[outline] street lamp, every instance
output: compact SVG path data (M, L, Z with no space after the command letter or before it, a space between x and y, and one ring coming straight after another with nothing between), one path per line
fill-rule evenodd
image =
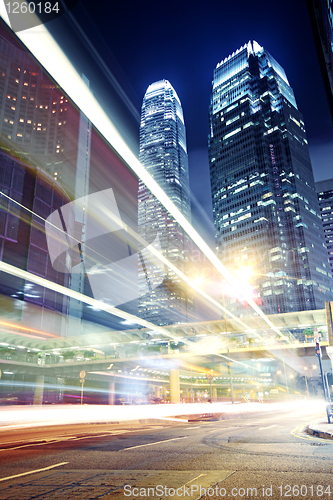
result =
M314 333L316 345L315 351L318 358L318 360L320 371L325 401L328 401L330 398L327 389L327 385L326 380L324 376L322 364L322 354L320 345L319 341L319 337L318 328L314 326Z

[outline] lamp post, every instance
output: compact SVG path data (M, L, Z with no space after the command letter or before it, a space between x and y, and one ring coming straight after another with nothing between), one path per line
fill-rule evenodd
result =
M86 375L86 372L83 370L81 370L80 373L81 390L81 394L80 403L82 406L83 402L83 391L84 383Z
M325 381L322 365L322 355L321 348L319 342L319 335L317 327L314 327L314 333L316 345L315 351L318 358L322 383L325 401L327 401L329 398L327 393L326 380Z

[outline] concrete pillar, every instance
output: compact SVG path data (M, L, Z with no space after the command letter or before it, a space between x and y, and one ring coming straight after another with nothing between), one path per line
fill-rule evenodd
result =
M110 384L109 382L109 386L108 401L109 405L114 405L115 403L115 382L111 382Z
M171 403L180 403L180 391L179 374L179 370L177 369L171 369L170 372L170 397Z
M191 401L191 395L190 388L187 388L186 391L186 403L190 403Z
M33 404L36 405L42 405L43 401L44 380L44 375L37 375L36 378L34 390Z
M155 386L155 396L156 398L160 398L160 386Z

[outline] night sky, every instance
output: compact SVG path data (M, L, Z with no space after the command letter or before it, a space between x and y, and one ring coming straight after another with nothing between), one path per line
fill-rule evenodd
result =
M333 177L332 161L333 155L333 130L329 116L308 13L305 0L253 1L206 1L198 6L186 0L159 2L93 2L89 0L81 0L69 16L66 22L71 23L75 20L100 55L108 69L114 75L129 99L118 98L127 109L132 121L133 141L138 143L140 110L143 96L149 84L163 78L168 79L178 93L183 108L187 133L191 190L207 212L211 212L207 145L208 125L208 113L211 82L216 64L251 39L255 40L272 54L285 70L290 84L294 90L298 107L303 114L307 132L315 180L321 180ZM92 81L92 88L99 85L96 74L90 73L83 60L81 67ZM92 57L91 50L81 35L81 48Z

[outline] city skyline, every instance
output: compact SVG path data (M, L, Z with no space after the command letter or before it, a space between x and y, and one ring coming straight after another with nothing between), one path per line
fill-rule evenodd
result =
M333 154L333 135L306 3L298 1L291 4L284 0L277 12L274 5L260 1L254 6L244 1L238 2L237 7L230 5L219 6L212 2L206 3L203 9L192 9L187 1L171 6L167 11L155 6L152 10L149 5L135 6L130 14L120 5L109 11L112 31L96 10L83 0L79 8L74 8L71 14L83 28L89 24L89 33L96 34L93 44L106 64L111 69L112 77L116 77L127 94L126 105L134 121L139 121L139 110L142 97L150 82L165 78L173 82L182 101L187 128L187 137L191 178L191 190L208 214L211 213L207 145L208 126L207 117L212 69L224 54L230 53L245 40L256 39L271 52L284 65L290 81L298 97L298 103L303 112L308 135L310 151L316 181L330 177L330 159ZM223 28L219 30L219 19L228 19ZM172 34L166 45L164 34L165 30ZM178 13L176 22L170 18L175 8ZM57 36L56 23L51 28ZM90 78L94 87L94 73ZM80 68L86 63L80 60ZM288 16L283 15L288 10ZM301 84L306 81L306 86Z
M63 178L58 169L41 184L37 173L27 177L29 189L22 189L23 166L14 158L18 151L14 135L9 132L11 124L20 142L22 124L32 125L41 137L52 131L52 110L46 102L34 102L35 119L27 115L18 98L28 89L33 97L35 81L15 74L23 69L15 63L0 76L14 75L12 83L22 93L4 98L7 138L16 149L2 167L3 207L1 216L6 222L4 257L0 262L4 285L17 287L1 297L6 321L1 330L3 386L8 395L21 392L17 384L28 381L25 402L66 402L66 387L71 392L81 385L81 401L96 389L100 393L88 400L114 404L116 395L126 403L143 402L152 397L175 403L183 396L188 403L198 394L192 383L193 374L205 379L202 386L211 388L211 401L231 395L232 402L257 397L262 400L276 394L282 382L274 375L283 368L289 400L289 366L300 381L293 387L304 393L302 379L312 364L309 359L283 359L287 351L296 352L296 341L313 358L316 327L324 340L333 342L323 303L328 268L319 236L321 222L307 150L304 121L297 108L292 85L281 66L285 62L258 37L263 48L239 28L243 44L234 44L230 52L214 44L197 54L195 72L190 73L187 58L175 61L174 73L180 79L151 79L143 101L139 160L139 121L117 121L117 103L101 97L92 66L88 69L77 60L74 69L43 27L39 45L27 34L21 38L44 68L47 84L59 91L59 109L66 102L76 116L74 150L78 153L66 167L74 167L75 189L61 200L54 195ZM200 135L208 126L208 104L191 93L199 80L208 93L216 66L211 107L211 157L218 254L208 238L201 237L209 224L199 226L200 237L191 224L198 228L198 220L190 214L185 124L177 83L186 75L182 89L190 116L192 152L197 158L207 153L207 133L194 145L193 129ZM151 293L156 290L150 266L156 256L166 276L160 299L165 307L161 309L153 294L144 298L141 304L151 316L138 317L137 270L141 263L141 278ZM250 245L254 240L259 292L254 298L242 280L236 278L231 267L221 259L235 256L241 264L253 263ZM172 17L179 29L178 18L169 6L154 35L177 43L181 54L188 29L175 35ZM15 226L12 222L21 209L35 222L20 248L14 248ZM65 329L37 321L46 319L45 309L55 304L64 306ZM200 295L211 315L190 314L192 289ZM122 95L122 102L134 119L139 111L128 97L120 82L109 90ZM229 310L224 283L237 294L243 318ZM59 288L59 281L70 279L69 270L79 265L81 284ZM67 321L67 303L73 299L80 302L78 322ZM220 19L212 18L210 42L223 31ZM43 302L46 306L28 318L26 303ZM194 176L197 184L208 174L204 158ZM143 73L146 81L149 72L143 67L134 80L138 90ZM89 40L84 34L83 58L90 59ZM149 64L154 64L154 37L150 39ZM142 60L139 45L134 67L128 67L130 75ZM186 233L195 246L192 254L187 250ZM201 64L206 57L209 70L204 79ZM209 291L204 281L209 271L213 270ZM193 11L185 12L181 5L179 11L193 21ZM62 146L54 142L55 153L60 159ZM152 248L156 233L160 240L160 248ZM65 120L59 118L53 125L62 129ZM163 53L159 70L167 71ZM22 251L24 261L11 263ZM38 229L52 225L46 236ZM199 195L207 196L203 181ZM198 275L186 272L188 263ZM218 377L223 387L211 382ZM178 303L180 315L173 314ZM234 245L225 250L225 241ZM223 205L229 194L227 211ZM233 20L223 18L229 27ZM194 195L191 201L198 213ZM266 316L272 310L281 314ZM205 106L205 120L200 114ZM297 288L303 291L300 301ZM154 255L150 263L148 250Z
M180 8L178 21L174 24L170 23L171 8L163 14L161 22L159 9L150 10L148 6L134 8L129 16L119 5L112 13L113 30L107 29L100 15L91 11L88 4L83 1L79 9L74 9L67 19L69 23L75 18L83 28L88 18L91 35L98 34L92 41L111 72L108 77L116 77L121 88L127 94L123 101L133 119L134 129L138 131L139 103L149 82L168 77L176 86L184 107L185 120L189 122L188 133L190 174L192 195L192 225L213 245L207 146L208 125L207 114L212 69L221 58L238 46L234 41L255 38L269 50L274 45L274 55L286 69L291 85L296 89L298 102L305 116L304 120L308 135L312 159L315 158L314 171L321 174L323 178L328 177L326 165L331 164L332 131L307 9L303 2L296 2L291 6L285 2L289 14L287 19L282 10L276 13L273 6L258 2L254 8L241 1L237 9L227 6L222 15L231 17L223 31L217 29L219 7L209 2L201 12L186 9L186 1ZM164 38L164 29L168 26L174 35L166 45ZM93 91L96 84L95 76L88 73ZM128 134L133 140L131 144L135 151L135 135ZM95 53L88 44L90 57ZM204 210L196 205L196 197ZM214 10L214 20L209 14ZM57 31L50 23L51 31ZM194 30L195 23L201 29ZM86 41L85 33L80 40ZM80 69L85 64L80 60ZM270 22L274 12L274 23ZM97 66L101 69L99 60Z

